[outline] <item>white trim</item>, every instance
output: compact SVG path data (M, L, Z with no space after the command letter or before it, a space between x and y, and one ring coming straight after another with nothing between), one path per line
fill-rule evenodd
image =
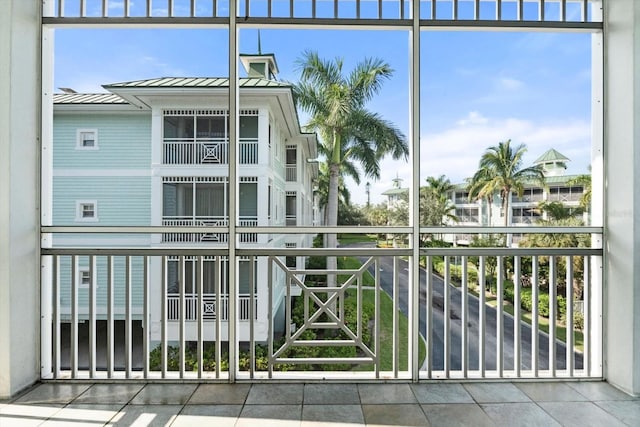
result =
M76 200L76 213L75 222L99 222L98 211L98 205L97 200ZM89 217L83 216L83 206L93 205L93 216Z
M99 149L98 140L98 130L94 128L80 128L76 130L76 150L94 151ZM87 146L83 145L85 140L81 137L86 134L93 134L93 145Z

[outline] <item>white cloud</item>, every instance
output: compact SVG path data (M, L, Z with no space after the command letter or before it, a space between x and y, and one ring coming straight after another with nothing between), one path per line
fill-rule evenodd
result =
M528 166L548 149L554 148L570 159L568 173L586 173L590 161L591 139L591 126L588 121L572 119L554 121L544 120L537 121L512 117L502 118L491 118L483 116L480 112L472 111L444 131L432 133L426 132L421 137L421 154L420 165L421 185L427 176L438 176L444 174L454 183L460 183L473 174L477 168L479 159L487 148L510 138L513 144L525 144L528 150L523 163ZM381 178L378 182L371 181L371 203L377 203L387 199L380 194L392 187L392 180L397 176L402 179L402 187L409 187L411 183L411 164L386 158L381 163ZM367 180L363 179L360 188L349 182L353 203L366 204L366 194L364 185Z
M456 124L461 127L465 126L482 125L488 123L488 119L484 117L478 112L473 111L468 114L466 118L457 121Z
M521 81L514 78L504 77L502 77L498 79L498 84L500 88L511 91L516 90L523 88L525 84Z

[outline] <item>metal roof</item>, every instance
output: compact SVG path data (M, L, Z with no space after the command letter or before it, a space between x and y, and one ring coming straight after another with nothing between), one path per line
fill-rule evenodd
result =
M382 195L391 195L402 194L408 192L408 188L392 188L382 193Z
M229 78L209 77L164 77L158 78L116 83L103 85L105 89L114 88L211 88L228 87L229 83ZM280 87L287 88L291 85L277 81L258 78L239 78L239 86L244 88L249 87Z
M96 93L92 94L72 93L71 94L63 93L61 94L53 94L53 103L58 104L130 104L124 99L117 95L109 93Z
M570 159L560 153L552 148L547 151L543 154L536 160L532 163L536 164L540 164L552 162L561 162L570 161Z

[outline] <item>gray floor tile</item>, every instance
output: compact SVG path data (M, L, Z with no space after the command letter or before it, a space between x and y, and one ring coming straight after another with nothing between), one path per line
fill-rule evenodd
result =
M549 414L557 420L564 426L587 427L591 426L595 427L604 426L610 427L625 426L622 422L591 402L542 402L538 404Z
M464 388L468 391L475 401L479 403L503 403L526 402L531 402L531 400L521 391L511 383L469 383L464 385Z
M340 404L345 405L360 404L360 400L357 384L306 384L304 387L304 405L311 404Z
M419 403L429 404L444 403L475 403L471 396L461 384L447 383L431 383L429 384L419 384L411 385L411 388Z
M271 404L276 405L300 405L303 401L304 384L253 384L246 401L247 406L256 404L261 405Z
M173 404L180 405L186 404L196 388L198 386L194 384L148 384L132 399L130 403L136 405L147 405L164 404L169 405Z
M301 426L302 405L287 405L267 404L265 405L245 405L236 424L236 427L266 427L271 426L278 427Z
M588 401L588 399L574 389L564 383L551 382L547 383L522 383L514 384L535 402L543 402L556 401L560 402L567 401Z
M88 389L88 390L72 402L75 403L101 403L99 404L116 403L127 404L136 396L144 386L143 384L95 384Z
M635 400L633 401L603 401L593 402L597 405L620 420L629 425L635 426L640 425L640 400Z
M215 404L232 405L238 404L240 405L244 404L248 395L251 385L247 384L200 384L189 400L188 404L207 404L211 405Z
M302 427L308 427L325 426L329 423L331 427L346 426L353 426L364 425L364 416L360 405L310 405L304 404L302 414Z
M53 416L62 409L64 405L59 404L35 405L14 404L3 405L0 409L0 426L35 426L39 425L49 418Z
M451 427L461 426L487 427L495 425L491 420L477 404L467 404L469 403L460 404L456 403L452 404L423 404L422 408L430 424L434 426L446 426Z
M634 400L634 398L610 385L605 382L569 382L568 385L590 400L592 401L607 400Z
M543 426L547 427L556 426L561 426L552 417L539 407L536 403L531 402L529 403L498 403L484 404L480 405L483 410L491 419L495 423L500 426L519 427L536 427Z
M45 421L42 419L28 418L16 416L4 416L0 415L0 426L21 427L36 427L41 425Z
M409 384L359 384L358 387L361 404L413 404L418 402Z
M68 384L48 383L46 384L41 384L14 401L14 403L25 404L47 404L51 403L56 404L68 404L87 390L91 386L86 384Z
M192 426L196 427L205 426L230 427L234 427L242 409L242 405L207 405L199 404L197 405L186 405L171 425L171 427L188 427Z
M428 426L429 424L419 404L379 404L377 405L362 405L362 409L365 421L367 426Z
M139 425L147 427L164 427L173 421L182 408L182 405L156 404L158 405L125 405L121 410L108 425L111 426L124 426Z
M120 411L124 405L120 404L78 404L72 403L63 408L50 417L43 426L56 425L68 425L72 424L73 426L85 424L90 425L103 425L111 421Z

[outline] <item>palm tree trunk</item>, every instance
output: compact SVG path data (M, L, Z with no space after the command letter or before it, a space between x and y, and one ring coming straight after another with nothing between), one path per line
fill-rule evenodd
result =
M327 226L337 226L338 210L338 201L339 171L339 165L335 163L331 163L329 166L329 188L327 206ZM334 233L327 233L326 248L337 248L337 235ZM327 257L327 270L337 270L337 259L335 256ZM335 274L329 274L327 277L327 286L332 287L336 285L337 279Z

